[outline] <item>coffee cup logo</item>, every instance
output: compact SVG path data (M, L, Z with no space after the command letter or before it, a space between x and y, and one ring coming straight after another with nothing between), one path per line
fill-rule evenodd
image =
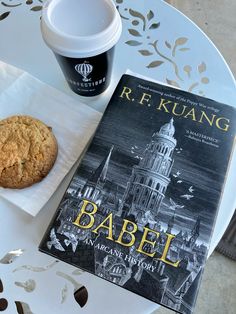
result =
M83 82L86 82L91 81L91 78L87 78L90 73L92 72L93 68L94 67L90 64L86 62L85 62L81 64L77 64L75 67L75 69L83 78Z

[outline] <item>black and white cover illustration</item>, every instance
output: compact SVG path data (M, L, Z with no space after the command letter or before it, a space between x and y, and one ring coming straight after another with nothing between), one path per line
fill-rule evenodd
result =
M67 262L82 268L153 301L161 304L181 313L189 313L193 311L200 280L207 253L233 145L235 132L235 112L233 108L198 96L137 78L125 74L117 87L94 137L61 202L54 218L40 246L41 250Z

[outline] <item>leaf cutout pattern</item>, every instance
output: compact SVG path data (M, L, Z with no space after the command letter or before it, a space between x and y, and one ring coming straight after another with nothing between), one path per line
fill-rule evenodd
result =
M187 74L190 79L192 68L190 65L185 65L183 69L184 69L184 70Z
M68 288L67 284L65 284L61 292L61 303L62 305L65 301L67 297L68 293Z
M10 11L6 12L4 12L4 13L0 15L0 21L4 20L10 13Z
M9 4L5 3L6 2L1 2L2 5L6 7L16 7L21 5L23 3L15 4L11 4L13 5Z
M119 13L121 18L125 20L129 20L130 19L122 15L119 9L119 6L116 6L116 8L118 12ZM40 0L38 1L42 2Z
M165 44L167 48L171 49L171 44L169 42L165 41Z
M134 17L140 18L143 22L143 31L145 31L146 25L146 20L144 16L139 12L131 9L129 9L130 16L131 15Z
M81 308L84 307L87 302L88 298L88 293L87 289L83 286L82 287L78 289L78 290L74 292L74 297L75 301L79 304Z
M160 26L160 22L156 23L154 23L148 28L151 29L156 29Z
M169 80L167 77L166 80L168 84L178 88L180 88L179 84L175 81L173 80Z
M196 82L194 83L189 87L188 91L191 92L192 92L194 88L196 88L199 84L200 83Z
M23 254L24 250L25 249L15 249L17 250L12 250L10 251L1 258L0 261L1 264L8 264L12 263L19 257Z
M22 314L33 314L33 313L30 308L30 307L27 303L19 301L15 301L16 309L17 309L17 313Z
M26 270L36 272L42 272L46 271L51 268L59 262L60 261L56 260L55 261L48 265L44 267L40 267L28 265L23 265L18 267L11 272L14 272L24 270Z
M146 18L139 12L131 9L129 9L129 13L134 17L137 17L143 20L144 19Z
M137 46L142 44L142 42L140 42L133 40L132 40L125 42L125 43L131 46Z
M29 10L34 11L38 11L42 10L42 6L36 6L34 7L33 7Z
M147 15L147 18L149 22L154 16L154 14L152 10L151 9Z
M71 273L74 275L79 275L83 274L84 271L80 269L76 269Z
M144 56L149 56L154 54L148 50L139 50L140 54Z
M24 282L17 282L16 280L15 284L16 286L21 287L27 292L31 292L35 290L36 284L36 282L32 279L30 279Z
M202 73L206 71L206 65L203 61L198 67L198 68L199 73Z
M172 51L172 56L175 57L176 52L176 48L179 46L184 45L188 40L188 38L184 37L179 37L181 38L177 38L175 41L175 44Z
M139 24L139 21L137 20L133 20L132 23L135 27L136 26Z
M164 59L170 63L171 63L174 68L175 73L177 77L180 81L184 81L183 80L180 75L179 73L179 69L176 63L171 59L162 53L157 46L158 40L156 40L152 43L149 43L149 45L153 46L155 50L155 51L160 57Z
M184 51L182 52L190 50L190 48L180 48L179 51Z
M139 37L143 36L136 30L134 29L128 29L129 33L134 36Z
M203 77L201 80L202 83L204 84L208 84L209 83L209 79L207 77Z
M57 275L67 280L73 284L75 290L77 290L82 287L84 286L78 282L72 277L60 271L57 271L56 274Z
M188 38L184 37L179 37L181 38L176 39L175 44L176 46L183 45L188 41Z
M165 62L158 60L156 61L154 61L150 63L147 67L148 68L154 68L159 66Z

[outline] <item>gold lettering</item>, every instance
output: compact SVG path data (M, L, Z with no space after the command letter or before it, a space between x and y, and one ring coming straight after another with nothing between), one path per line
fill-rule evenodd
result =
M139 103L140 104L144 105L143 104L143 103L145 100L148 104L149 103L149 99L150 100L152 96L150 94L144 93L143 93L142 97ZM148 98L146 98L147 95Z
M79 227L81 228L88 229L92 227L94 223L95 220L93 216L97 211L98 209L96 204L87 200L83 200L82 208L81 209L79 214L76 219L76 220L72 223ZM80 222L81 218L84 214L85 215L89 217L90 219L89 223L86 225L81 225ZM93 209L91 212L86 211L88 205L92 205Z
M124 246L130 247L131 246L135 243L135 238L134 234L137 230L138 228L136 224L128 220L124 219L123 225L119 237L116 242ZM122 242L122 240L124 233L129 234L131 237L131 241L128 243L126 243ZM127 230L127 227L128 225L132 225L133 227L133 229L131 231Z
M154 249L155 243L156 245L156 240L154 241L150 241L146 239L149 231L150 232L151 232L157 235L157 239L160 235L160 233L150 229L146 227L144 227L144 231L139 247L138 246L137 252L140 252L141 253L149 256L152 257L156 254L156 252L150 253L146 253L148 252L143 251L143 247L145 243L147 243L151 244Z
M166 108L166 104L167 105L172 103L172 101L168 100L167 102L165 99L161 98L161 101L158 108L156 109L158 110L162 110L162 106L164 108L165 112L169 113L168 109Z
M128 96L132 93L132 90L129 88L125 86L124 85L123 90L120 96L118 97L123 98L124 98L124 95L130 102L131 100L132 99Z
M196 121L195 110L193 107L184 117L184 118L188 118L186 117L191 116L192 118L192 120Z
M206 120L210 125L211 127L213 124L214 120L216 116L217 115L212 114L212 116L211 121L204 111L201 111L202 115L201 113L201 116L199 120L199 123L204 123L202 121L204 117Z
M229 125L230 124L226 124L226 123L222 125L220 125L220 121L223 120L229 123L230 121L230 120L223 117L221 117L216 120L216 124L217 128L218 128L224 131L228 131Z
M180 104L176 103L174 103L174 108L173 106L172 113L176 116L181 116L184 114L185 110L187 107L187 106L183 105L185 106L182 106L183 109L181 113L176 113L175 111L176 107Z
M99 229L102 228L107 229L108 231L108 236L106 238L110 240L114 241L113 236L112 238L113 233L112 235L113 229L112 231L113 220L112 213L110 213L92 232L97 234ZM108 220L108 225L105 225L105 224Z
M180 261L175 262L171 262L171 261L166 259L172 239L176 237L175 236L171 234L166 233L167 239L163 253L160 259L159 260L163 261L165 263L175 267L179 267L178 266L180 262Z

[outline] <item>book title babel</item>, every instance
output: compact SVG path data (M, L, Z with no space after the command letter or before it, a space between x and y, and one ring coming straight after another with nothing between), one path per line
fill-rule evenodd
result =
M91 231L97 235L100 229L104 229L108 230L108 235L105 237L109 240L114 241L122 246L131 247L135 244L135 234L138 230L138 226L133 222L124 218L122 228L117 240L114 239L113 232L113 214L111 213L94 229ZM97 205L90 201L84 199L82 202L82 206L79 215L73 223L80 228L84 229L88 229L92 228L95 222L95 215L98 209ZM146 252L142 249L146 243L150 244L154 248L156 241L151 241L146 238L151 232L157 239L160 235L160 232L144 227L142 238L137 250L136 251L151 257L155 257L155 252L151 253ZM175 267L178 267L180 261L172 262L166 259L170 245L172 240L175 236L171 234L166 233L167 237L164 250L162 256L157 259ZM84 215L90 218L87 224L80 223L81 219ZM127 244L127 241L123 241L123 236L125 233L129 235L131 239ZM92 206L92 211L90 210Z

